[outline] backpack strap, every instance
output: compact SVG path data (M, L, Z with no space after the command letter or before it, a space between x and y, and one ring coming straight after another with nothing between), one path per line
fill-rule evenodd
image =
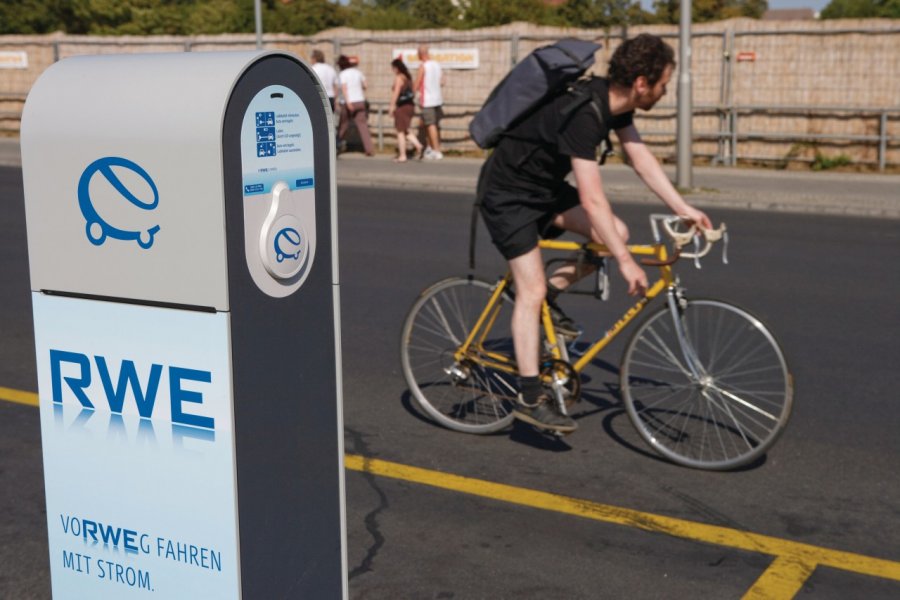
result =
M607 157L613 153L609 130L606 124L612 119L608 104L608 87L606 81L601 78L588 77L576 81L570 89L569 93L574 97L562 110L562 119L560 129L564 126L576 111L589 102L600 126L606 129L605 137L601 142L601 154L599 160L600 165L605 164ZM590 85L595 80L601 88L599 92Z
M484 189L483 188L484 175L489 164L492 160L495 154L491 153L482 166L479 175L476 190L476 196L473 205L470 219L469 252L469 267L470 271L474 271L475 267L475 257L477 230L477 226L481 208Z
M480 213L481 201L480 197L477 196L473 204L470 223L469 248L469 270L474 272L475 266L475 260L476 242L478 218Z
M603 109L604 107L609 115L608 105L600 100L594 92L590 104L598 120L601 127L606 127L606 120ZM610 130L606 128L605 136L601 143L601 153L599 159L599 165L605 164L607 157L613 153L613 147L610 138Z

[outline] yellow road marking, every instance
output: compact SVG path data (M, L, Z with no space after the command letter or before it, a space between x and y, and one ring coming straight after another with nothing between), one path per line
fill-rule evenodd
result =
M800 590L805 582L812 574L816 566L791 557L779 556L774 561L743 597L742 600L767 600L784 598L785 599L793 598Z
M502 484L355 455L347 454L345 458L346 469L392 478L523 506L562 513L603 522L622 525L690 540L775 556L776 558L745 595L743 600L794 598L818 565L871 576L900 581L900 562L820 547L740 530L690 521L534 490ZM0 387L0 399L38 407L38 394Z
M900 562L830 549L730 528L700 523L523 488L455 475L354 455L345 455L345 466L350 469L506 502L671 535L676 537L779 557L757 582L755 588L776 590L769 582L779 579L792 581L798 590L818 564L851 572L900 581ZM794 596L773 594L770 598L789 598Z
M3 400L33 406L38 406L38 395L35 393L28 392L2 387L0 387L0 400Z

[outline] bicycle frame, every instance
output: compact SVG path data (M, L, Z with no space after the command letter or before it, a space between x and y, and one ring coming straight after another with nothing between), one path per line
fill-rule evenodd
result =
M666 245L661 243L650 245L629 245L627 250L634 255L653 257L660 272L660 277L647 290L644 296L623 315L602 337L592 344L572 366L575 372L581 373L610 342L641 313L648 303L666 290L674 288L676 281L672 270ZM512 357L483 349L483 343L499 315L503 294L507 292L512 282L511 274L507 273L497 284L488 302L468 336L455 353L455 360L462 362L475 353L480 363L488 367L510 373L516 373L516 365ZM539 248L557 251L574 251L585 250L599 254L608 253L608 249L603 245L594 243L583 243L568 241L540 240ZM544 301L541 313L541 322L552 357L558 361L564 358L551 318L548 305Z

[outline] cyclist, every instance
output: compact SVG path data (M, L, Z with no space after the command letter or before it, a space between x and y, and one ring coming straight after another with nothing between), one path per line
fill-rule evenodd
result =
M663 97L675 66L674 52L657 36L642 34L621 44L611 56L607 78L593 78L590 82L600 99L600 107L587 103L566 115L567 96L562 94L505 134L481 170L478 187L481 211L493 241L508 262L517 291L511 327L521 389L513 412L517 418L540 428L564 433L576 430L576 422L561 413L552 398L542 386L539 378L540 314L542 301L547 298L556 327L564 333L577 333L572 322L555 304L557 294L586 273L571 264L563 265L546 280L538 238L553 238L568 230L606 245L618 264L631 296L645 292L648 279L626 248L628 229L614 214L603 190L597 159L598 147L614 130L631 165L643 182L675 213L711 229L709 217L686 203L642 140L633 123L634 109L649 110ZM565 181L570 172L574 177L574 187Z

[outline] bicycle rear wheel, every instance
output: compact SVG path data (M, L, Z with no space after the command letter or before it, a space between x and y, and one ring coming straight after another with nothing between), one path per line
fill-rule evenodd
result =
M457 431L480 434L495 432L508 426L514 418L511 412L517 391L515 375L507 370L491 367L486 352L504 356L512 368L513 349L510 322L513 301L511 295L503 294L492 320L488 333L480 343L473 343L466 357L460 359L454 355L465 341L487 305L495 286L472 278L451 278L437 283L423 292L413 305L404 323L401 339L401 360L403 373L413 397L421 408L439 424Z
M792 378L781 348L771 331L757 318L745 310L727 302L706 299L688 301L686 308L678 310L678 328L668 305L648 317L634 333L624 352L620 374L622 394L629 416L643 439L659 454L679 464L700 469L727 470L751 463L772 446L786 425L791 411L793 392ZM679 338L679 328L684 334L684 344Z

